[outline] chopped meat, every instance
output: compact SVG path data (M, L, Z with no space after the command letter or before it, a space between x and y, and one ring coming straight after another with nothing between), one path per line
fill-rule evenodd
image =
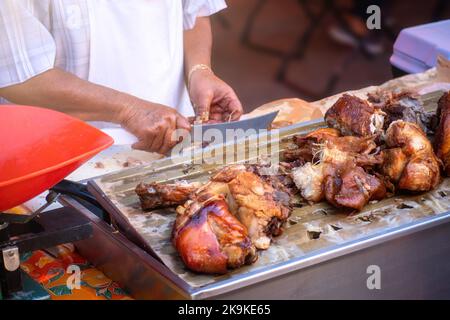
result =
M151 183L149 184L141 183L136 187L135 191L139 197L142 209L146 211L147 210L180 205L186 202L193 193L201 186L197 183L188 184L179 182L181 183L169 184Z
M325 120L329 127L338 129L343 136L351 135L363 137L374 135L382 132L384 124L385 113L374 107L366 101L354 96L346 94L340 97L332 107L328 109L325 115Z
M173 229L172 240L174 245L186 266L190 269L197 272L215 274L224 274L230 269L237 268L245 264L253 263L257 258L256 250L249 237L246 229L229 210L226 202L221 196L217 196L213 199L210 199L206 202L202 203L194 201L189 201L183 206L177 208L178 215Z
M274 190L274 199L279 203L287 207L291 207L291 197L297 193L297 190L295 186L294 182L289 174L291 167L286 163L280 163L275 170L270 166L257 164L255 165L250 165L247 170L254 173L261 178L265 182L271 185Z
M381 168L381 173L387 177L391 182L396 183L400 180L402 174L405 167L408 162L408 158L403 152L401 148L394 148L390 149L383 150L383 162Z
M311 162L315 163L320 160L322 161L327 158L331 161L339 161L339 157L344 157L345 161L348 155L355 157L361 157L361 162L368 161L368 155L375 150L377 146L372 136L366 137L360 137L348 136L340 137L336 129L319 129L304 136L295 136L294 140L298 148L285 151L283 157L284 159L288 158L288 161L300 160L300 163Z
M303 198L310 202L320 202L324 197L323 186L324 176L323 172L324 164L317 164L315 165L309 162L304 165L293 170L292 174L295 184L300 191Z
M326 199L329 203L339 207L343 206L359 210L369 201L382 195L386 196L386 188L384 182L377 177L366 172L364 168L370 169L375 166L383 163L383 154L379 153L373 136L363 137L347 136L341 137L334 135L323 135L323 131L316 134L312 133L307 136L296 138L296 140L301 147L310 146L314 161L305 164L292 170L292 177L303 198L310 202L316 202ZM314 136L314 144L308 143L309 138Z
M211 181L221 182L225 182L227 183L234 179L236 176L242 172L245 172L248 168L244 165L231 165L233 166L228 166L222 169L211 178Z
M267 249L271 242L271 237L281 234L281 227L288 217L290 212L289 208L285 207L281 203L277 203L274 198L274 189L255 174L250 172L242 172L234 179L230 181L229 186L232 197L237 206L236 214L238 218L248 230L250 237L257 249Z
M283 152L283 159L288 162L292 162L297 161L301 164L314 161L315 151L320 143L327 141L333 137L340 137L339 131L335 129L326 128L322 128L303 135L297 135L293 137L293 140L296 145L296 147L292 149L288 149Z
M384 183L377 177L366 172L360 167L347 167L339 177L340 181L334 187L336 192L334 196L333 202L339 206L341 206L360 210L371 200L378 200L383 199L386 195L386 188Z
M374 107L382 110L386 115L384 126L384 129L387 129L391 123L397 120L402 120L407 122L416 123L424 132L428 134L433 132L435 128L434 122L434 115L425 111L423 105L419 99L418 95L412 92L404 90L400 91L393 91L377 90L376 92L368 94L368 101L372 103Z
M313 143L320 143L320 142L329 140L334 137L340 137L340 133L337 129L327 128L321 128L304 135L296 135L293 139L295 144L300 147Z
M397 185L401 189L413 191L427 191L436 187L440 180L440 162L434 153L431 143L427 138L424 132L417 124L398 120L390 124L386 134L386 143L389 148L400 148L405 157L408 159L406 165L404 165L404 157L399 157L400 165L393 161L386 163L384 171L390 170L397 171L391 167L404 167Z
M297 148L287 149L283 151L282 157L285 162L297 162L298 165L302 165L306 162L310 162L313 160L312 147L313 146L309 146L305 148Z

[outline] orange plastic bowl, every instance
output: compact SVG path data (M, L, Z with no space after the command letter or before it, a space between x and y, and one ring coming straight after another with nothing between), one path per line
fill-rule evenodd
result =
M62 113L42 108L10 105L12 106L0 106L0 212L16 206L34 197L55 185L97 153L113 144L113 139L99 130L80 120L71 117Z

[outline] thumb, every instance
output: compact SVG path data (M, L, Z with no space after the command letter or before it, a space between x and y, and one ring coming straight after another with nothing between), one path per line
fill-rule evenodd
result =
M213 94L205 93L207 94L202 94L199 98L194 107L197 117L201 117L201 121L202 120L206 121L209 120L209 116L211 103L213 98Z

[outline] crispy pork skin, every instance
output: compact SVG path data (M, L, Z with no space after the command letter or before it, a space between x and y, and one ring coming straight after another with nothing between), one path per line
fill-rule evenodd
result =
M398 120L391 123L386 133L386 143L389 148L400 148L404 156L399 156L397 162L394 160L384 163L383 172L398 172L400 167L405 166L398 181L398 188L413 191L428 191L436 187L440 180L440 161L434 153L431 143L427 138L424 132L417 124ZM405 165L404 157L408 158ZM397 173L393 176L397 177Z
M435 140L435 150L437 155L443 163L445 174L450 177L450 91L443 95L440 99L438 103L438 109L439 125L436 131Z
M363 137L381 133L383 129L384 123L385 113L380 110L375 108L366 101L351 95L345 94L337 100L335 104L328 109L325 115L325 120L329 127L339 130L342 135L351 135Z
M147 184L141 183L136 187L135 192L139 197L142 209L146 211L158 208L168 207L180 205L187 201L192 193L196 191L200 184L194 183L191 184L179 182L181 183L167 184L153 183Z
M195 201L189 201L183 206L177 208L178 215L174 226L172 240L174 245L186 266L191 270L201 273L218 274L224 274L230 269L238 268L243 265L252 263L257 259L256 250L248 234L246 229L229 210L227 202L220 196L216 196L203 203Z
M257 258L256 249L267 249L271 242L272 237L279 235L282 231L282 226L288 217L290 209L286 203L290 201L286 191L275 190L272 185L255 173L263 168L236 165L223 168L207 182L190 195L190 199L177 208L177 216L173 231L173 243L187 267L192 270L203 273L224 273L230 269L254 262Z
M403 153L402 148L394 148L390 149L383 150L383 160L381 168L381 173L389 179L393 183L398 183L406 166L408 162L408 157Z

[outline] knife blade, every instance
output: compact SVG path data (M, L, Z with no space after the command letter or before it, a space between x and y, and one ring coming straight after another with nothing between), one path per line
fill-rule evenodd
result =
M191 133L192 141L203 141L203 138L208 129L216 129L212 132L220 133L224 137L223 142L226 141L227 130L236 130L240 129L246 131L249 129L255 129L257 134L259 130L268 128L277 115L279 111L276 111L262 115L232 122L212 124L193 124ZM138 141L136 137L122 128L106 128L101 130L110 136L114 139L116 145L130 145Z
M226 142L226 138L240 130L246 135L250 135L255 133L259 133L260 130L267 130L280 111L275 111L266 114L237 121L211 124L193 124L191 134L193 141L202 141L206 140L210 143L209 138L212 135L216 136L218 134L222 135L222 141L212 141L219 143Z

